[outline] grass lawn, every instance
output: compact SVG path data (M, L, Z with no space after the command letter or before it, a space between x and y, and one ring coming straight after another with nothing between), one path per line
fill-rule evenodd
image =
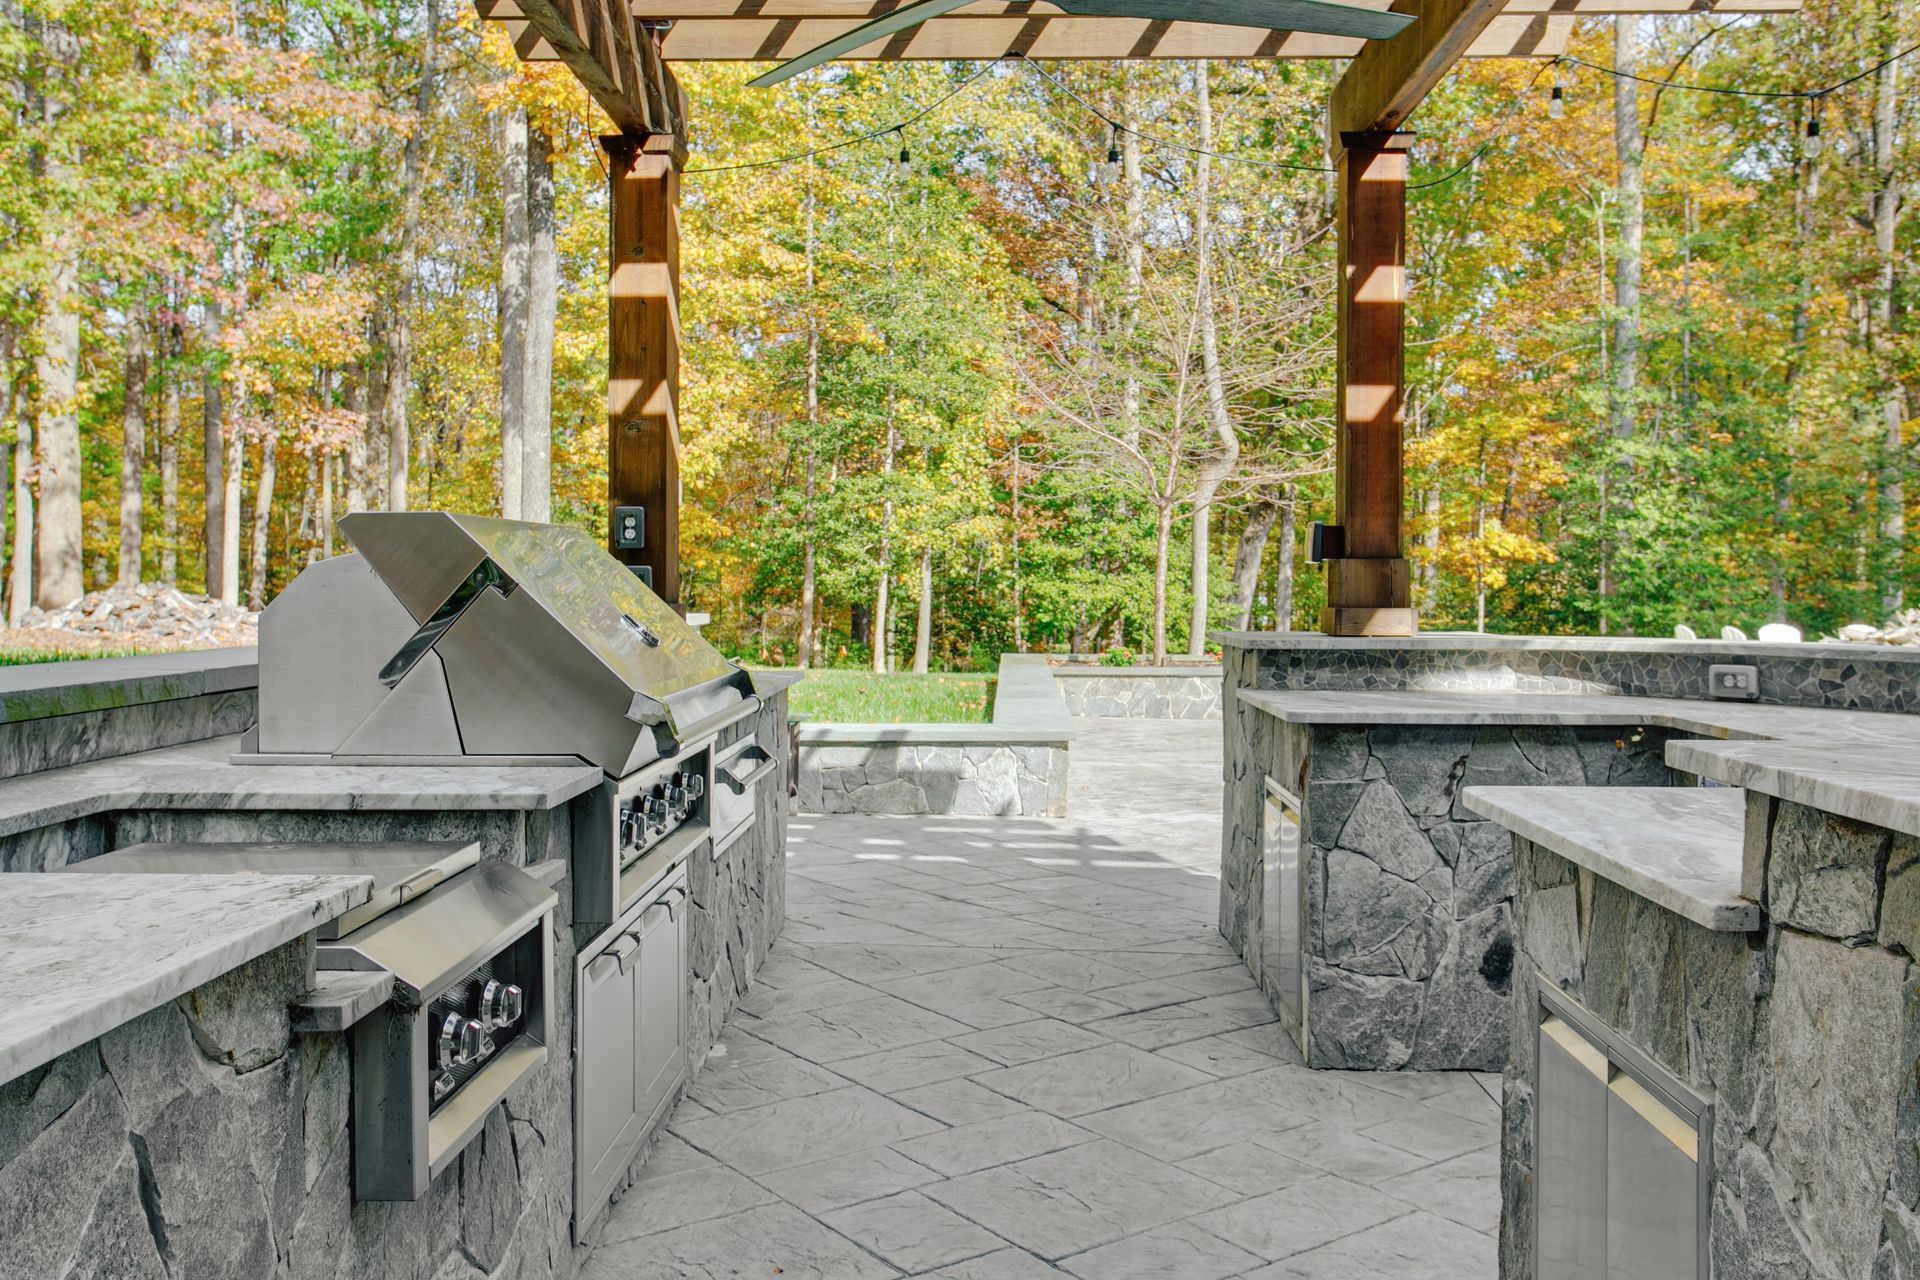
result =
M25 646L0 643L0 667L58 662L106 657L136 656L136 651L128 648L67 649L34 645Z
M861 723L982 723L990 721L996 678L986 674L946 673L878 675L854 670L812 670L791 691L790 711L820 722Z

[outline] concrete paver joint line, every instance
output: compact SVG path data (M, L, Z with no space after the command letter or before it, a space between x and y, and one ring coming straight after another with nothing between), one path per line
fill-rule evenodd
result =
M1080 721L1071 819L808 817L790 835L785 931L709 1059L581 1272L584 1280L780 1274L782 1279L1095 1280L1494 1275L1498 1214L1498 1093L1468 1072L1396 1076L1307 1070L1214 922L1219 888L1219 722ZM1199 732L1169 751L1167 730Z

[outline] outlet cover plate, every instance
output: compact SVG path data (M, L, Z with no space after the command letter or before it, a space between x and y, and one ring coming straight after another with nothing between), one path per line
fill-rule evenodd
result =
M1756 666L1741 664L1713 664L1710 668L1710 693L1713 698L1733 700L1757 700L1759 696L1758 673Z

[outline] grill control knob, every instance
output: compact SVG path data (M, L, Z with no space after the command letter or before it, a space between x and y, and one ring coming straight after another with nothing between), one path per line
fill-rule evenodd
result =
M447 1015L443 1022L437 1038L436 1053L436 1067L442 1071L448 1071L465 1063L461 1056L463 1033L467 1020L457 1013Z
M479 1020L488 1030L504 1028L518 1020L524 1008L524 992L516 985L489 980L483 990L480 1001Z
M705 791L705 781L702 775L696 773L688 775L685 785L689 798L697 800Z
M467 1019L461 1028L459 1065L469 1065L479 1060L483 1054L486 1043L485 1029L478 1020Z
M688 805L688 793L685 787L678 785L674 785L669 788L667 795L667 803L675 814L684 813Z
M667 802L662 796L649 796L643 802L643 812L648 823L658 828L664 828L667 815Z

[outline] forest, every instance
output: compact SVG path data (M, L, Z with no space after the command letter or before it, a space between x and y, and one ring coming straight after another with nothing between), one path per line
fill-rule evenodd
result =
M684 594L726 649L762 662L978 670L1009 648L1200 654L1210 627L1313 627L1324 587L1302 548L1308 522L1332 519L1333 252L1324 108L1339 62L837 64L761 92L744 65L680 65L692 113L682 208ZM162 582L259 609L309 561L343 550L332 523L349 510L437 508L605 527L605 120L558 66L524 64L458 0L3 0L0 30L0 543L9 623L111 583ZM1416 598L1424 629L1658 635L1785 620L1816 634L1893 615L1915 588L1913 225L1919 23L1902 0L1810 0L1801 14L1583 18L1565 57L1467 62L1418 112L1410 222L1408 493Z

